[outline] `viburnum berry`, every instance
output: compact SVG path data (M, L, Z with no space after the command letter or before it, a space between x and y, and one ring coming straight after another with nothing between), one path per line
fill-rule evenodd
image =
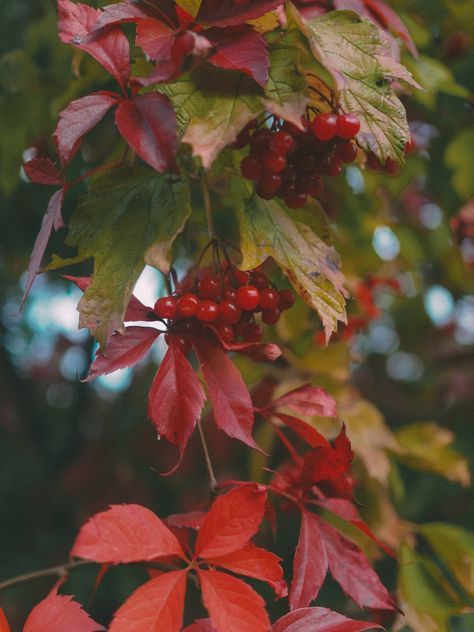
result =
M251 277L251 282L257 289L262 290L268 287L269 283L268 276L264 272L258 271L253 271Z
M280 318L281 314L281 309L278 307L270 309L264 309L262 312L262 322L266 324L271 326L276 324Z
M348 140L347 142L337 145L335 150L337 155L342 161L346 163L350 163L354 161L357 156L358 150L356 144Z
M356 114L352 113L347 113L341 114L337 117L337 136L342 139L349 140L353 138L357 135L360 130L360 121Z
M280 299L278 291L272 288L266 288L260 291L260 299L259 306L264 310L273 309L278 307Z
M251 180L259 180L262 175L262 167L260 162L255 158L251 156L247 156L241 161L240 165L240 169L242 174L246 179Z
M286 159L283 154L278 153L276 152L270 151L265 153L262 157L262 162L263 168L266 173L279 173L285 169L287 163Z
M307 194L303 191L299 191L295 186L292 190L288 191L285 195L284 200L286 204L289 208L294 209L302 208L307 202Z
M281 178L278 174L272 173L267 173L262 176L258 183L257 188L257 193L261 198L269 200L274 198L278 191L281 185Z
M218 297L220 293L221 286L220 279L216 276L212 275L210 276L205 276L199 280L198 285L198 293L200 298L205 299L214 299Z
M249 280L249 275L247 272L239 270L238 268L234 268L232 272L234 280L235 280L237 284L243 286L247 284Z
M176 316L178 300L174 297L170 296L158 298L154 306L154 311L156 315L160 318L168 319L172 319Z
M327 172L331 177L335 177L341 174L342 172L342 166L341 161L338 156L334 155L335 156L331 156L328 167Z
M193 294L189 293L182 296L178 299L177 306L177 314L184 318L192 318L196 313L199 303L199 299Z
M232 287L225 287L222 294L222 297L225 298L229 299L235 302L235 298L236 294L235 289Z
M259 304L260 298L260 293L258 289L254 286L250 285L240 287L237 291L236 296L236 301L239 308L246 311L252 311L256 309Z
M225 323L229 324L233 324L237 323L240 319L242 314L241 310L233 300L229 299L224 299L219 305L219 314L221 318Z
M321 177L317 175L306 175L299 181L299 185L302 190L309 195L315 197L321 193L323 189L323 182Z
M295 298L293 293L289 290L279 290L279 307L282 311L289 309L293 306L295 302Z
M254 133L250 139L250 145L253 151L259 151L268 149L271 146L273 138L273 133L268 129L259 129Z
M256 323L245 323L240 329L240 333L246 342L256 342L254 343L260 342L263 336L263 331L260 325Z
M275 151L282 154L289 154L295 149L297 144L293 135L288 132L284 131L280 131L275 133L273 146L274 144Z
M213 301L209 300L200 301L200 302L196 311L196 316L200 321L205 322L212 322L218 318L219 312L219 308L217 304Z
M337 132L338 118L336 114L332 112L328 113L318 114L314 119L312 125L312 132L316 139L323 141L328 141L334 138Z
M224 342L228 343L232 341L234 337L234 329L229 325L224 323L217 325L217 330L220 336Z

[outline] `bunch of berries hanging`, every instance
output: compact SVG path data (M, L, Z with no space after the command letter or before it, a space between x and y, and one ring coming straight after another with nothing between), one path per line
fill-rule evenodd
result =
M297 209L305 205L309 196L316 197L323 191L323 175L334 177L342 174L342 164L354 162L359 150L353 140L360 129L360 121L354 113L338 114L334 112L317 114L310 122L309 115L301 121L304 129L300 129L291 123L275 118L269 126L263 127L254 120L241 132L232 147L238 150L250 144L250 154L241 161L241 173L247 179L257 182L256 192L261 198L269 200L279 196L289 208Z

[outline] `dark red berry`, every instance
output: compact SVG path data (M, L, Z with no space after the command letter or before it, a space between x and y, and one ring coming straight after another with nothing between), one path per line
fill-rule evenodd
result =
M400 172L400 165L394 160L390 158L387 158L387 159L384 166L384 170L388 175L392 175L394 176L399 174Z
M268 276L264 272L258 271L253 271L251 277L251 282L257 289L262 290L268 287L269 283Z
M349 141L344 143L343 143L336 146L336 154L343 162L348 163L352 163L357 156L358 150L354 142Z
M191 350L192 346L190 341L186 338L185 338L171 334L165 334L165 341L168 345L172 344L180 349L180 350L186 356Z
M205 299L214 299L218 297L220 293L221 285L220 279L216 276L212 275L210 276L206 276L200 279L198 283L198 293L200 298Z
M226 323L230 324L234 324L238 322L240 318L242 313L240 309L235 302L229 299L224 299L219 305L219 314L222 320Z
M269 200L273 198L277 193L281 185L281 180L280 176L276 174L271 173L269 174L264 174L260 180L257 186L257 194L263 199Z
M323 188L323 182L322 178L318 175L308 175L301 179L300 185L301 189L311 196L316 197L322 192Z
M280 307L276 307L271 309L266 309L262 311L262 322L268 325L275 325L278 321L280 319L281 311Z
M231 148L236 150L244 148L249 143L250 139L249 133L248 130L244 129L237 136L236 140L232 143L230 145Z
M232 272L235 281L238 285L242 286L247 284L249 280L249 275L247 272L239 270L238 268L234 268Z
M178 315L183 318L192 318L196 313L199 303L198 298L193 294L189 293L182 296L178 299L177 310Z
M374 171L381 171L383 168L383 166L376 154L372 152L367 153L366 167Z
M230 287L225 287L222 295L224 299L230 299L235 302L235 298L236 294L234 288Z
M293 306L295 302L295 298L293 293L289 290L280 290L279 295L279 307L282 311L289 309Z
M330 160L329 165L326 173L332 177L335 177L341 174L343 170L342 167L341 161L338 156L335 155L330 157Z
M262 168L261 163L255 158L251 156L247 156L241 161L240 165L240 169L242 174L246 179L251 180L259 180L262 174Z
M269 129L265 128L266 129L260 129L255 132L250 139L250 145L253 150L260 151L263 149L269 149L271 145L273 138L273 133Z
M274 139L273 143L274 147L277 152L285 155L291 153L296 147L296 143L295 139L291 133L284 131L279 131L274 135Z
M260 342L263 336L263 331L260 325L256 323L246 323L240 328L240 333L246 342L256 342L254 343Z
M222 324L218 325L217 330L220 336L224 342L228 343L232 341L234 337L234 330L230 325L226 324Z
M244 310L249 311L253 311L259 305L260 297L260 292L255 286L251 285L247 285L239 288L236 294L236 300L238 307Z
M253 317L253 312L251 311L242 311L241 317L240 317L239 321L239 325L245 323L249 322Z
M168 319L172 319L176 316L177 310L177 304L178 302L176 298L171 296L167 296L158 299L154 306L154 311L156 315L160 318Z
M279 173L285 169L287 162L285 157L281 154L277 153L273 151L267 151L262 157L262 164L264 172L269 173Z
M325 141L333 139L336 135L338 119L337 115L331 112L331 113L318 114L313 121L312 126L312 133L318 140Z
M200 302L196 311L196 317L201 321L206 322L210 322L215 321L219 314L219 309L218 305L214 302L209 300L205 300Z
M297 190L295 186L293 190L290 191L285 195L284 200L287 206L292 209L298 209L303 207L307 202L307 194L303 191Z
M264 310L270 310L278 307L280 298L278 291L272 288L266 288L261 291L260 296L260 301L259 306Z
M345 113L347 114L342 114L337 117L337 136L342 139L349 140L355 137L360 130L360 123L359 119L356 114L352 113Z

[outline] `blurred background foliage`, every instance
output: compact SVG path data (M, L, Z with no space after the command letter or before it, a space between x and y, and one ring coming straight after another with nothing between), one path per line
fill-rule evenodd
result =
M470 481L474 457L474 230L459 229L474 222L474 124L472 92L474 88L474 8L471 0L402 0L391 3L407 24L421 54L417 60L405 53L403 60L427 91L404 95L416 148L401 173L391 175L353 167L327 192L323 204L330 218L349 287L354 291L370 276L396 278L402 288L399 294L384 286L374 291L380 312L365 330L347 340L340 334L326 349L319 344L317 320L301 302L278 325L275 335L286 347L285 360L271 369L268 380L282 392L310 380L335 394L358 458L355 467L360 509L375 531L398 551L400 568L385 560L378 567L385 582L398 593L408 620L383 620L388 629L466 632L473 629L474 579L474 503ZM199 445L192 441L182 468L172 478L159 477L174 463L174 452L158 441L146 417L146 396L162 347L132 372L122 371L86 384L80 382L94 349L86 331L77 331L76 304L80 293L56 273L38 278L21 315L19 306L29 255L51 192L28 182L20 165L37 148L50 153L50 137L58 112L72 99L95 89L106 89L108 79L96 63L57 41L55 3L51 0L0 0L0 170L1 220L0 285L0 533L1 579L64 562L79 526L88 516L112 503L135 502L152 507L161 515L187 510L208 497L207 482ZM261 460L210 428L208 432L219 478L262 477ZM107 575L89 609L95 619L104 621L142 579L141 571L119 570ZM0 593L0 604L19 627L31 608L49 590L50 579ZM93 167L112 152L115 141L112 119L106 119L82 146L83 170ZM199 207L175 250L181 269L203 243ZM147 267L138 284L136 294L150 305L163 290L159 274ZM84 568L66 586L86 606L90 600L93 572ZM327 583L317 603L358 614L333 583ZM263 376L264 368L237 360L248 382L256 386ZM225 232L235 230L226 205L216 208L218 226ZM265 426L257 426L257 438L263 445L272 441ZM80 188L68 197L66 216L74 210ZM60 250L63 234L53 236L51 249ZM357 317L362 305L352 300L348 311ZM294 544L295 532L287 525L288 551ZM312 422L332 434L324 419Z

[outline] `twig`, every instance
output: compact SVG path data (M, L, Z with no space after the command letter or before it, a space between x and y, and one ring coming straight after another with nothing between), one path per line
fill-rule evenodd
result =
M205 458L206 465L208 473L210 490L211 490L211 494L214 494L217 488L217 482L211 460L203 429L201 419L197 423L197 425L202 445Z
M212 240L216 238L214 222L213 223L212 208L208 182L206 173L205 173L204 168L201 172L201 181L202 185L206 217L209 234Z
M95 564L95 562L84 560L77 561L58 566L31 572L0 582L0 591L18 585L39 579L51 576L55 576L62 577L66 575L71 571L83 566Z

